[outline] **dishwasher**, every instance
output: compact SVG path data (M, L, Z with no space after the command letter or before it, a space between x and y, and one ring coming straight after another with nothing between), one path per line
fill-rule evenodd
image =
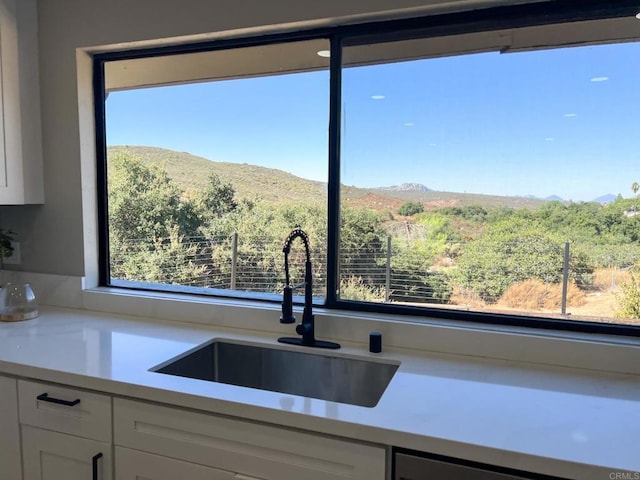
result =
M457 459L398 448L394 448L393 453L393 462L394 468L393 480L562 480L557 477L535 474L473 462L469 462Z

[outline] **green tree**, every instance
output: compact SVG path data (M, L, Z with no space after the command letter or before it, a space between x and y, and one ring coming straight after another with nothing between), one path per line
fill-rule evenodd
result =
M234 210L218 218L210 226L210 243L211 275L220 282L227 281L231 274L231 248L233 236L237 233L237 289L251 291L281 292L284 281L283 254L282 250L285 239L292 229L300 227L309 235L310 239L314 279L314 290L317 295L325 295L326 235L326 208L301 204L286 204L276 206L270 203L241 201ZM304 253L300 243L296 242L291 251L290 258L290 271L292 283L300 282L304 274Z
M416 214L424 212L424 206L421 202L417 202L409 201L402 204L398 210L398 215L408 216L412 216Z
M147 166L138 158L127 152L120 152L109 158L108 169L108 192L110 241L132 239L150 242L155 239L168 238L175 227L180 236L191 236L196 234L199 223L193 202L181 200L182 192L170 179L165 171L159 168Z
M526 228L522 222L505 222L492 228L478 240L467 245L459 259L456 276L461 287L471 290L488 302L494 303L510 285L530 279L539 279L546 283L560 283L562 279L564 248L563 242L533 227ZM574 252L570 266L571 278L584 285L590 282L592 270L582 254Z
M109 232L110 268L112 277L136 281L163 283L192 284L191 279L203 276L205 268L194 262L198 245L185 239L196 234L200 224L194 204L190 201L181 199L182 192L171 181L164 170L147 166L138 158L127 152L120 152L109 158L108 169Z
M235 191L233 187L230 183L223 183L217 174L211 173L208 178L205 188L198 192L196 196L196 205L201 222L208 224L214 219L233 211L237 208L238 204L235 199Z
M639 189L640 191L640 184L637 183L639 182L633 182L631 186L631 188L634 194L634 212L638 211L637 210L637 194Z
M177 226L169 231L169 238L153 239L149 242L126 243L118 256L111 256L116 260L111 263L111 275L115 278L139 282L143 282L214 287L219 285L212 284L207 271L207 266L196 261L200 245L196 242L187 241L177 233Z
M386 264L386 241L387 233L384 227L383 218L378 212L372 210L359 208L341 208L340 248L340 275L343 280L352 277L361 278L365 284L374 285L384 284L384 279Z

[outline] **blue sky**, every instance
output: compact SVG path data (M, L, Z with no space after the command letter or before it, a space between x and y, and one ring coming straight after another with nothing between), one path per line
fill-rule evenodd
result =
M606 192L631 197L630 183L640 180L640 152L637 146L640 131L640 44L635 43L506 54L488 53L345 69L343 73L343 150L342 183L364 187L385 186L414 181L436 190L503 195L555 195L574 200L590 200ZM326 181L329 72L319 72L111 92L107 101L107 140L109 145L149 145L193 153L213 160L256 164L284 170L305 178Z

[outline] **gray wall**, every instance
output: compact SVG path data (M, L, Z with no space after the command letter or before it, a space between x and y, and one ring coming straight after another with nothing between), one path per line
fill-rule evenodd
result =
M523 3L523 0L344 0L38 0L39 18L39 58L45 174L45 205L0 207L0 226L15 230L22 247L22 263L17 269L33 272L80 276L85 274L85 241L82 233L93 230L92 210L92 172L86 166L93 162L90 107L87 97L88 75L79 81L77 49L174 37L201 35L237 29L263 27L267 29L298 28L314 25L345 23L361 21L368 18L406 16L432 11L465 9L493 3ZM93 235L89 234L86 241L88 251L95 250ZM85 164L84 195L80 165ZM87 224L83 225L83 197L85 202L84 220ZM79 107L84 105L84 113L79 115Z

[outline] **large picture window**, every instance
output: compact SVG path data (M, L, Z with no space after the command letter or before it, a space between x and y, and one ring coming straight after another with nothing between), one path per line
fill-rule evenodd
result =
M352 217L354 207L370 212L359 220L369 236L368 243L341 250L341 281L349 287L341 292L341 299L414 304L437 304L450 309L556 315L570 312L573 319L633 318L632 294L637 286L634 267L640 259L640 217L637 213L638 170L635 135L640 126L640 114L633 104L640 97L635 89L640 76L640 42L616 43L505 53L493 51L420 59L420 51L430 52L430 41L411 41L350 46L343 49L344 64L357 63L343 71L342 108L343 113L341 202L343 219ZM388 61L388 54L393 51L413 52L409 60ZM350 225L342 223L342 238L351 237ZM362 61L365 56L386 62Z
M639 131L640 29L634 16L615 12L604 18L552 22L548 14L524 24L517 12L527 13L526 6L497 10L513 20L479 25L463 16L447 15L439 22L390 22L371 31L364 26L311 33L305 38L269 38L262 42L199 45L189 49L98 55L96 62L104 73L96 97L104 102L102 187L105 193L101 211L103 283L112 286L279 300L284 280L282 245L292 228L303 228L311 239L315 303L330 307L526 325L637 334L640 329L640 171L635 137ZM302 280L305 252L294 247L289 260L294 283Z
M302 224L313 239L315 294L324 298L326 271L327 164L326 156L328 128L329 60L316 52L328 49L327 40L318 40L111 62L105 65L106 102L107 180L109 239L109 280L111 285L202 293L252 293L260 297L272 296L283 287L282 244L289 230Z

